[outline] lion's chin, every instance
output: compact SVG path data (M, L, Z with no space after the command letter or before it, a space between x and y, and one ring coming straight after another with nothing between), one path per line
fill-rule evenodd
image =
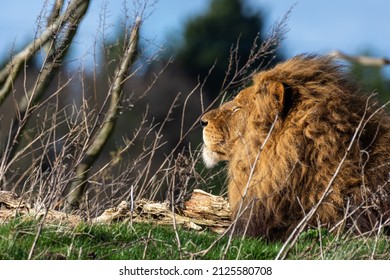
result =
M203 147L202 154L203 160L207 168L211 168L215 166L220 161L219 158L218 154L212 151L205 145Z

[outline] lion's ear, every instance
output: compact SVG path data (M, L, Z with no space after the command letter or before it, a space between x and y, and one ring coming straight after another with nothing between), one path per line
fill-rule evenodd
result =
M277 103L281 106L283 106L285 97L285 88L282 82L271 82L269 85L269 92L273 97Z
M285 118L288 114L293 105L293 95L290 87L287 85L283 83L279 82L271 82L269 85L269 92L272 96L276 103L277 108L278 108L282 118Z

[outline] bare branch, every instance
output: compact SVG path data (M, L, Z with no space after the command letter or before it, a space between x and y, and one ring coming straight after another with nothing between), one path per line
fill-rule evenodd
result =
M90 0L73 0L66 9L65 13L52 22L43 33L29 44L20 52L12 58L12 59L0 72L0 105L1 105L9 93L15 80L23 65L27 61L44 45L50 41L57 34L60 29L70 21L75 15L79 14L81 10L85 9L85 7L89 5Z
M126 74L128 70L134 62L137 52L139 36L139 30L141 23L141 18L137 18L134 26L132 29L129 42L124 52L124 55L121 62L118 66L115 73L114 81L109 90L108 96L111 97L107 114L100 129L97 131L96 135L82 160L77 167L76 172L76 176L71 186L70 193L67 199L68 204L67 207L67 211L71 211L75 209L78 209L82 198L85 192L87 183L87 174L92 165L100 153L112 132L116 121L121 101L121 94L124 80L126 79Z
M339 58L350 62L357 63L362 65L371 66L376 66L380 67L381 66L385 66L390 64L390 59L384 57L380 58L378 58L367 56L351 56L339 51L333 51L329 53L329 56L331 56L335 58Z

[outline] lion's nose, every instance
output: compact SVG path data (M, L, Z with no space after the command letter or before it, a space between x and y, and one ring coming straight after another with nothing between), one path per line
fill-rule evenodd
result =
M201 124L202 128L206 127L208 123L209 122L201 119L200 122L200 126Z

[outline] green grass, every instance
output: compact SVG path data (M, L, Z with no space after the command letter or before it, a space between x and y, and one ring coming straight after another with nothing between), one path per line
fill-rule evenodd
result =
M175 233L171 226L158 226L150 224L128 224L120 223L109 225L96 225L82 224L74 228L57 225L45 225L36 239L39 226L37 221L23 221L18 219L0 225L0 259L27 259L35 240L37 240L31 258L36 259L141 259L222 259L228 243L229 245L225 259L274 259L282 246L282 243L266 243L260 239L246 238L234 238L230 244L227 237L222 239L204 256L197 253L208 248L219 236L208 231L202 232L189 231L182 229L178 231L181 246L179 247ZM366 259L371 258L390 259L390 238L381 235L377 238L367 238L335 237L321 234L322 238L319 243L319 231L310 231L303 234L297 244L291 251L288 257L292 259Z

